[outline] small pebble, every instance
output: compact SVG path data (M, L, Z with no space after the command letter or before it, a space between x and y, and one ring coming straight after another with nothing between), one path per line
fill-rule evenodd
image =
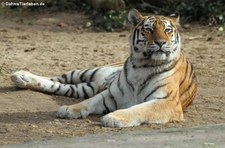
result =
M87 22L85 26L87 28L91 27L92 26L91 22Z
M183 28L188 29L192 28L191 27L190 24L185 24L184 23Z
M223 31L224 31L223 27L219 27L218 30L222 32Z

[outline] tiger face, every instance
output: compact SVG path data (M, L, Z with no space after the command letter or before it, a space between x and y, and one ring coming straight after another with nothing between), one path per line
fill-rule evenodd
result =
M128 15L128 19L133 26L133 31L131 35L131 54L134 59L144 60L148 60L149 62L156 63L160 64L166 62L176 59L180 52L180 47L181 43L179 33L177 29L177 25L179 20L179 17L175 17L153 16L143 16L136 10L134 9L130 11Z

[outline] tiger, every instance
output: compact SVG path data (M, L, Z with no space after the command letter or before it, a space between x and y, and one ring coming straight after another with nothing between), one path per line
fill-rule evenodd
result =
M80 70L75 70L67 72L60 76L50 77L44 77L33 74L27 71L17 71L11 75L11 80L19 87L57 95L67 96L75 98L84 98L84 100L76 104L61 106L56 113L58 118L70 119L85 118L89 115L94 114L98 114L103 115L100 119L102 126L115 128L139 126L143 124L162 124L170 122L180 122L184 120L184 116L183 112L193 101L196 95L197 89L197 80L193 69L193 65L186 59L181 48L181 38L178 30L179 24L179 16L169 16L149 15L143 16L137 9L131 9L128 13L128 20L132 26L130 38L130 42L129 55L122 65L97 67L92 69Z

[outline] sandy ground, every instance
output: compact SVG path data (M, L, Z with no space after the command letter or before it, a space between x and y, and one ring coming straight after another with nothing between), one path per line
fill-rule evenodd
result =
M38 92L27 90L16 89L10 79L10 74L18 70L28 70L36 74L48 76L54 76L73 69L82 69L91 68L117 62L123 61L128 54L128 45L129 31L118 32L116 33L94 32L89 28L84 27L89 20L87 16L75 13L71 14L59 13L56 14L33 15L17 16L0 16L1 23L0 24L0 144L8 144L21 143L33 140L39 140L50 139L53 137L63 137L80 136L97 133L118 132L141 130L155 130L163 128L180 127L188 127L212 124L225 123L225 94L225 81L224 77L225 69L225 32L218 32L216 27L207 27L199 25L193 25L188 29L181 29L181 33L183 44L183 49L186 55L192 62L195 68L198 81L198 93L196 98L192 105L185 111L185 121L178 123L170 123L162 125L154 124L131 128L119 128L115 129L102 127L99 118L96 114L85 119L70 120L56 119L56 111L60 105L77 103L82 100L45 94Z

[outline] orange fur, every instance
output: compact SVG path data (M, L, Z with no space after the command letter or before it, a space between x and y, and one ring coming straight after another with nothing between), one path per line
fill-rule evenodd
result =
M174 98L175 101L180 103L183 109L185 109L193 100L196 94L197 85L196 82L197 82L194 74L191 75L190 72L191 68L190 65L191 65L183 55L184 54L181 54L178 62L174 69L174 74L170 77L165 79L164 82L169 84L164 88L164 91L168 93L169 92L173 91L173 93L177 93L180 94L176 97L178 98ZM186 66L188 66L188 70L186 73ZM188 87L190 87L189 90L188 89L187 91Z

